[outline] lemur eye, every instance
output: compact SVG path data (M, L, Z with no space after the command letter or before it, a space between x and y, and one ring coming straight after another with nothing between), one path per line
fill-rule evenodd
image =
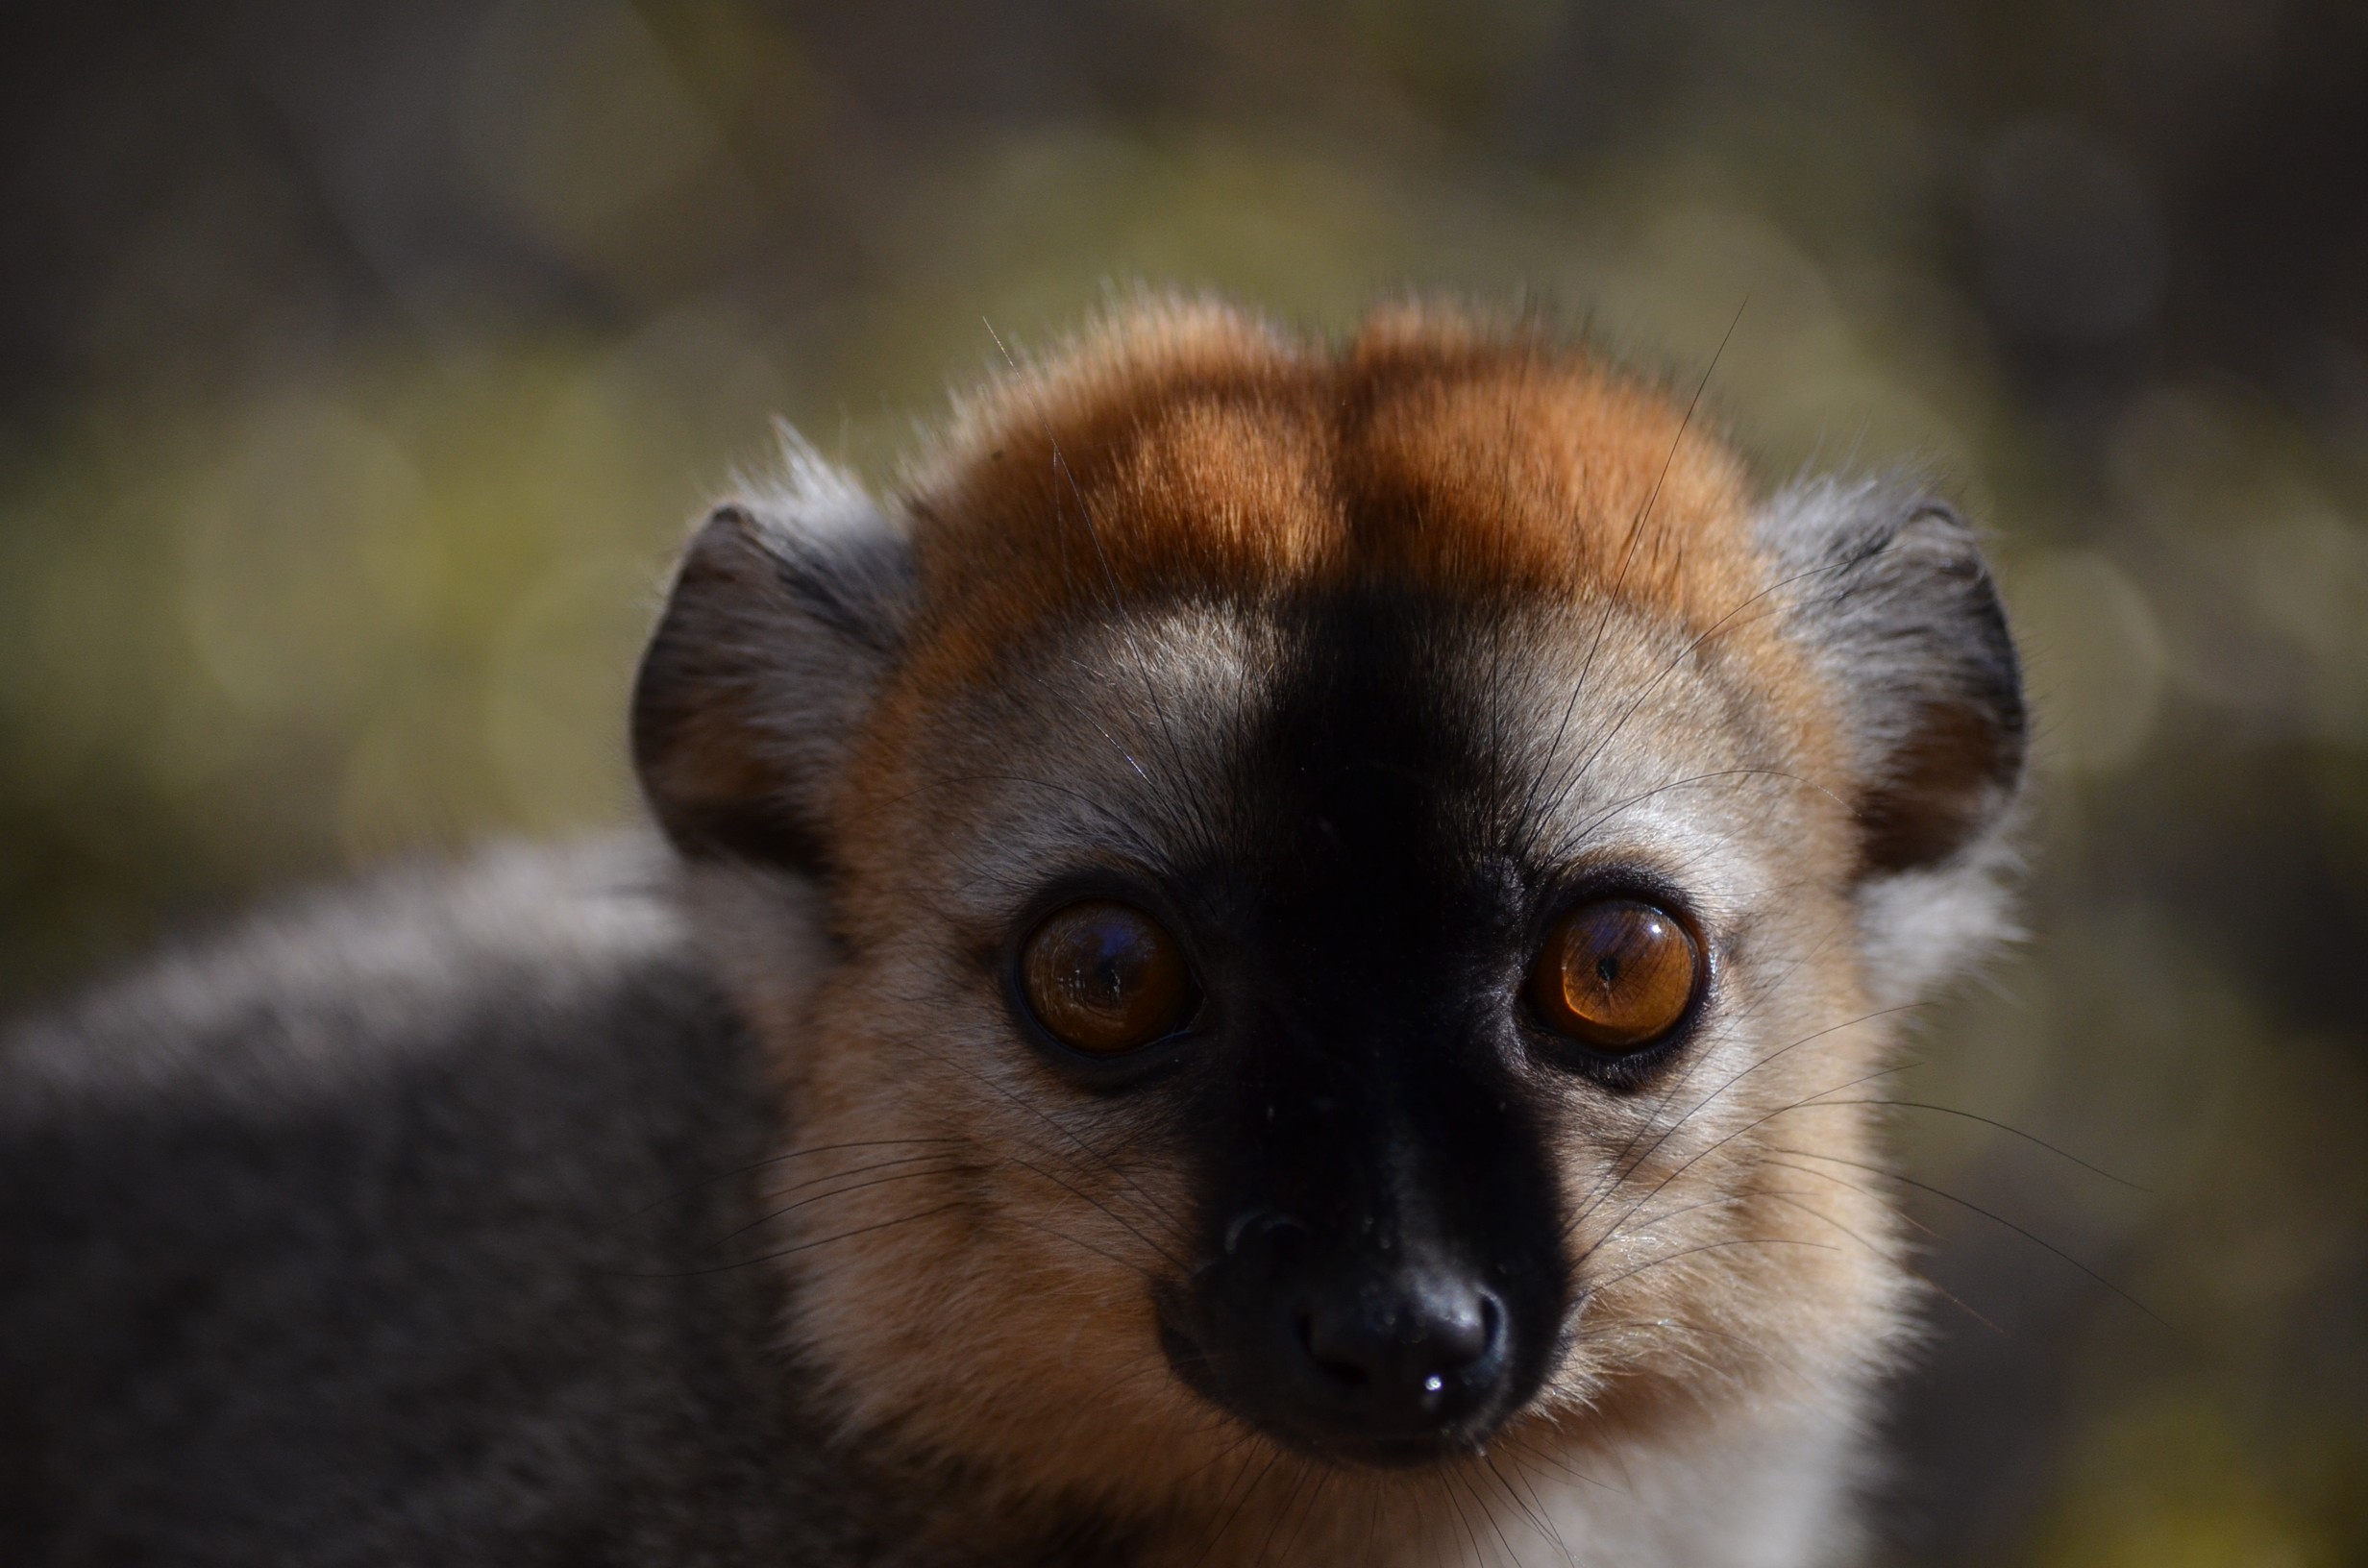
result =
M1530 977L1529 995L1538 1015L1549 1027L1600 1050L1622 1053L1648 1044L1677 1025L1700 983L1700 952L1692 935L1669 913L1649 903L1629 899L1608 899L1585 905L1565 918L1548 937Z
M1106 1056L1131 1051L1168 1035L1183 1023L1191 990L1189 973L1178 943L1158 922L1130 905L1109 900L1087 900L1066 906L1047 918L1028 937L1021 957L1021 982L1027 1005L1043 1027L1063 1043L1082 1052Z

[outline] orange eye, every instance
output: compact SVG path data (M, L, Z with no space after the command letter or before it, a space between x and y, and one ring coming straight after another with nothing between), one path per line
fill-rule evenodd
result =
M1531 975L1528 993L1541 1018L1555 1030L1604 1051L1624 1052L1645 1045L1671 1030L1684 1015L1700 981L1700 953L1692 936L1672 915L1651 904L1626 899L1611 899L1583 906L1563 919L1547 940Z
M1177 943L1161 925L1132 906L1109 900L1088 900L1067 906L1047 918L1028 938L1021 958L1021 981L1027 1004L1040 1023L1060 1041L1081 1052L1104 1056L1131 1051L1171 1033L1183 1022L1191 989L1187 968Z

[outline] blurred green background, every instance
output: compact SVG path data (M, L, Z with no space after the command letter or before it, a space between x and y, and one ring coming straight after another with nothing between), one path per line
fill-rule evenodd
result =
M276 885L501 834L559 835L629 818L621 701L665 561L703 498L767 455L777 412L879 481L1003 336L1037 345L1130 281L1218 286L1320 328L1408 283L1544 307L1689 383L1742 308L1710 402L1768 474L1920 460L1992 526L2042 718L2029 943L1925 1025L1905 1096L2012 1123L2137 1185L2108 1181L1974 1119L1900 1113L1931 1276L1956 1295L1898 1406L1887 1517L1897 1562L2188 1566L2368 1564L2368 7L2250 0L1557 4L1537 0L1007 5L238 0L12 8L0 36L0 1002L19 1006ZM2044 1238L2147 1302L2158 1322L1961 1198Z

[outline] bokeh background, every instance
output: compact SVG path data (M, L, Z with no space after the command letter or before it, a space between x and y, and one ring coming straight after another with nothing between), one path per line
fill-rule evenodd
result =
M1219 286L1322 329L1410 283L1550 310L1683 384L1711 367L1709 404L1776 479L1806 466L1925 462L1992 527L2042 716L2029 943L1924 1026L1905 1096L1985 1118L1903 1110L1898 1125L1942 1304L1924 1368L1901 1393L1887 1517L1898 1563L2276 1566L2368 1562L2368 9L2341 0L1716 0L777 4L763 0L236 0L207 6L9 7L0 56L0 1006L20 1006L275 887L501 834L563 835L630 819L621 701L665 560L703 498L767 455L776 413L880 481L1003 337L1036 345L1131 281ZM1989 1122L2006 1123L2118 1176L2101 1177Z

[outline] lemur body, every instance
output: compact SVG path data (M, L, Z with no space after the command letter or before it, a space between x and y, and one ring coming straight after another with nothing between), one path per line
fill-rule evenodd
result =
M1873 1120L1897 1014L1989 941L2024 729L2011 644L1967 531L1919 492L1888 483L1813 484L1764 502L1684 408L1540 337L1415 309L1381 313L1331 354L1214 306L1152 305L981 397L893 509L801 451L781 484L717 510L690 548L641 674L633 733L645 788L675 850L506 866L305 919L19 1032L0 1103L26 1277L4 1292L18 1441L39 1459L24 1528L58 1560L104 1560L113 1541L226 1540L221 1556L846 1562L1813 1564L1850 1556L1871 1387L1901 1343L1907 1292Z

